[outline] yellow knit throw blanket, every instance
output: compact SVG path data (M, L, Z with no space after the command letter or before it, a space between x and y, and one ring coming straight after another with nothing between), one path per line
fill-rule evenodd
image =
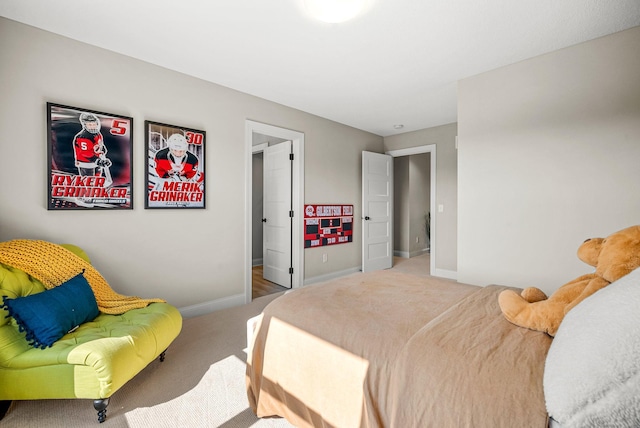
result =
M80 273L84 270L84 276L91 287L95 296L99 310L104 313L111 314L121 314L131 309L142 308L153 302L165 302L161 299L142 299L138 297L120 295L113 290L99 272L88 262L62 246L45 241L37 240L13 240L0 243L0 263L4 264L23 271L41 282L48 289L54 288Z

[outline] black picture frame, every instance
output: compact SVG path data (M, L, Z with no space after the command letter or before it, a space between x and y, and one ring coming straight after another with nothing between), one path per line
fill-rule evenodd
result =
M146 173L147 177L145 184L145 209L206 209L205 167L206 131L147 120L145 124Z
M47 210L82 210L133 209L133 117L47 102L47 143L48 181Z

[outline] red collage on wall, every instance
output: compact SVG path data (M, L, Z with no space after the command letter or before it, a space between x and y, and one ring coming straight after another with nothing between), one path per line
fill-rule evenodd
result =
M311 204L305 205L304 224L304 236L305 248L310 248L338 244L352 242L353 224L353 205L320 205Z

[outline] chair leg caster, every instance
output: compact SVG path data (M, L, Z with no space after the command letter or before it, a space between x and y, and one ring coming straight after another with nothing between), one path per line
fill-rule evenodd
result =
M107 410L106 410L109 403L109 398L104 398L106 399L98 399L93 401L93 404L94 408L98 413L98 421L99 423L103 423L106 419L106 414Z

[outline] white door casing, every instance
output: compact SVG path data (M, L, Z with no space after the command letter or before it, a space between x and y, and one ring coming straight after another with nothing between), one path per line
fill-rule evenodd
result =
M362 272L391 268L393 260L392 238L393 224L393 163L392 156L377 153L362 151L362 158L362 258Z
M290 214L292 210L292 197L291 186L292 160L290 156L292 152L292 141L286 141L263 149L263 169L264 173L263 188L263 274L263 278L270 281L290 289L292 285L290 268L292 268L292 218Z

